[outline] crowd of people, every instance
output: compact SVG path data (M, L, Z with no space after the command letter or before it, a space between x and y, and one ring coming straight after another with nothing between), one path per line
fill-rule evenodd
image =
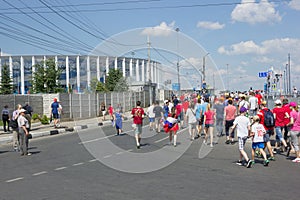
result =
M186 125L188 129L191 141L202 137L204 145L209 145L213 148L215 144L214 141L214 126L217 137L226 137L225 144L238 144L239 158L236 164L240 165L244 165L249 168L255 163L255 157L262 158L262 164L267 167L271 161L275 161L275 154L286 154L288 157L291 153L295 153L295 157L291 162L300 162L299 147L300 125L300 112L298 112L298 107L297 102L288 102L288 99L283 97L274 101L274 109L269 109L263 94L259 91L251 91L243 93L226 93L217 97L213 97L208 95L190 94L181 95L179 99L175 96L170 100L165 100L162 106L158 101L149 106L146 112L142 111L140 107L134 108L132 112L134 126L136 133L137 148L140 148L140 139L141 129L137 128L137 122L142 123L144 118L142 112L149 117L149 130L158 132L159 134L162 130L169 135L169 143L176 147L177 143L177 132ZM251 149L251 156L248 156L245 150L245 144L250 141L252 142ZM274 141L275 145L270 144Z

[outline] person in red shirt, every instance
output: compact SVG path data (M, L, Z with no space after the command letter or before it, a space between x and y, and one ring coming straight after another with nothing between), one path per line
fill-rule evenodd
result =
M260 93L260 91L256 91L255 97L258 99L258 105L261 105L263 97Z
M230 135L229 134L230 127L232 127L236 116L236 107L232 105L233 103L232 98L228 99L228 106L225 107L224 112L225 127L226 139L226 144L230 144L230 143L234 144L234 131L233 129Z
M141 109L141 102L139 101L137 101L136 106L137 107L133 108L131 113L133 118L133 127L135 130L135 135L136 143L138 150L140 147L141 137L142 131L142 127L144 116L144 111L142 107Z
M284 98L282 101L283 106L282 107L287 114L284 119L284 133L283 135L286 142L288 138L288 132L290 131L290 127L288 125L290 121L290 114L291 110L289 104L288 99Z
M264 138L265 146L268 149L270 156L268 159L268 160L272 160L274 161L275 159L272 148L270 140L270 136L274 134L274 127L266 127L264 121L265 112L268 110L269 110L266 105L267 103L266 101L262 101L260 107L262 108L258 111L257 115L259 116L260 120L260 125L261 123L264 127L266 131L265 135L264 133Z
M184 115L183 106L181 102L182 101L178 101L178 103L175 108L176 110L176 114L178 122L179 130L183 125L184 119Z
M280 143L281 141L285 148L286 151L288 147L286 142L284 138L283 139L282 131L285 125L285 118L288 117L289 117L286 111L287 110L280 105L282 105L281 100L280 101L279 99L275 101L275 107L273 110L274 117L275 119L275 123L276 139L277 141L275 147L275 152L277 149L279 141Z
M112 124L113 124L113 120L114 118L113 117L114 109L112 105L110 103L108 109L108 110Z

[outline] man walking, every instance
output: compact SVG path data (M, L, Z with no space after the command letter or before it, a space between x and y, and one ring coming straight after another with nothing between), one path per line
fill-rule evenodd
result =
M58 121L59 117L59 104L57 98L54 98L53 103L51 105L51 111L54 121L54 127L57 128Z
M131 113L133 118L133 125L135 128L135 133L136 145L139 150L140 147L141 137L142 131L142 127L144 115L144 111L143 108L139 107L141 106L141 102L139 101L137 101L136 106L137 107L133 108Z

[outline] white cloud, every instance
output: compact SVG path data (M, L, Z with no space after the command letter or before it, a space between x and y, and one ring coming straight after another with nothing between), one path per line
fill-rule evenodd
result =
M252 24L259 23L272 23L281 21L282 17L280 15L278 11L276 11L275 6L273 3L268 2L268 0L261 0L261 1L257 3L256 0L242 0L241 4L237 5L231 14L231 17L233 21L244 22Z
M289 3L289 5L292 9L299 10L300 10L300 1L298 0L291 0Z
M237 44L234 44L229 47L227 50L225 46L221 46L218 50L219 53L222 54L232 55L247 54L258 54L261 48L252 41L247 41L245 42L243 41Z
M174 31L175 24L174 20L172 23L168 24L165 22L161 22L160 26L159 24L158 26L145 28L142 32L143 35L158 36L168 36L170 35L172 31Z
M274 62L274 59L264 56L260 57L253 59L257 62L262 63L270 63Z
M199 28L203 28L211 30L215 30L222 29L225 27L225 24L221 24L218 22L217 22L201 21L197 23L197 27Z
M280 39L276 39L263 41L260 45L252 41L243 41L239 43L230 45L229 47L221 46L218 50L219 54L233 55L254 54L259 55L263 55L275 53L291 53L295 55L300 51L300 39L287 38L284 38Z

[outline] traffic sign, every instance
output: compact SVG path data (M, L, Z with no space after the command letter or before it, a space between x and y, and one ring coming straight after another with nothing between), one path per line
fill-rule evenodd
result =
M172 90L179 91L180 89L180 84L178 83L173 83L172 86Z
M258 74L260 78L263 78L268 76L268 72L259 72Z

